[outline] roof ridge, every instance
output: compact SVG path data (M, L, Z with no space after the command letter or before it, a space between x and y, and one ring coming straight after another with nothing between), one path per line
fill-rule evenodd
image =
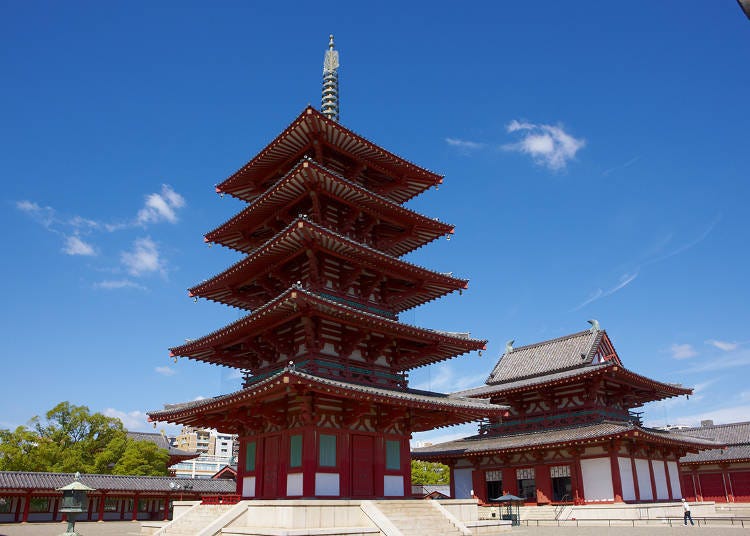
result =
M540 346L557 342L568 339L574 338L588 333L592 333L592 329L587 329L582 331L571 334L566 335L555 338L534 343L522 346L512 348L511 353L522 350ZM600 333L605 333L605 330L596 330ZM502 354L506 356L506 353Z

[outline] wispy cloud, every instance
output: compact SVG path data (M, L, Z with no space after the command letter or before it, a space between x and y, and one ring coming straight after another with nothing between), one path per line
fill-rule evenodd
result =
M176 374L176 371L172 368L168 366L157 366L159 367L155 367L155 371L160 374L164 376L172 376Z
M572 309L571 312L579 310L593 302L600 299L611 295L627 286L637 278L643 268L663 261L686 252L700 243L708 237L721 219L721 214L718 214L700 234L694 239L666 253L659 253L665 248L672 237L671 233L666 237L661 239L657 248L652 248L652 256L639 264L632 270L620 276L618 283L606 291L601 288L597 289L593 292L580 304Z
M145 204L143 208L139 210L136 218L136 222L141 225L166 221L173 223L177 222L177 210L185 206L185 199L168 185L162 185L161 193L153 193L146 196Z
M640 160L641 158L640 156L636 156L622 164L608 169L602 172L602 176L606 177L615 171L628 168Z
M447 363L433 366L428 372L428 378L418 383L411 386L414 389L440 392L447 391L452 392L459 391L480 385L483 383L487 376L486 372L476 375L461 375L455 371L452 365Z
M538 124L513 120L506 127L507 133L520 133L520 141L503 145L502 149L529 155L535 163L554 171L559 171L565 168L570 161L574 159L579 150L585 146L586 140L576 138L564 131L563 127L544 124Z
M457 139L459 138L446 137L445 142L449 145L457 148L467 152L480 149L486 147L486 143L467 140Z
M155 272L165 273L165 269L157 245L148 237L136 239L132 250L121 253L121 261L131 275L136 276L140 276Z
M65 242L63 248L63 252L68 255L95 256L96 252L92 245L84 241L77 236L73 235L65 238Z
M697 356L698 352L689 344L672 344L669 350L673 358L678 360L687 359Z
M119 280L106 280L98 282L93 284L93 287L97 289L110 290L114 290L128 288L133 288L142 290L146 290L146 287L135 282L127 279L121 279Z
M739 347L739 343L734 342L730 342L715 340L712 339L705 342L708 344L726 352L734 351Z
M703 373L737 368L750 366L750 351L744 350L723 354L720 358L710 359L704 359L697 362L691 367L682 370L686 373Z
M116 408L106 408L102 413L107 416L120 419L127 430L134 431L147 431L149 427L146 413L140 410L136 410L127 412L115 409Z
M613 294L624 288L632 282L639 276L638 272L626 273L621 275L617 284L607 290L600 288L596 289L587 299L572 310L573 311L579 310L593 302Z

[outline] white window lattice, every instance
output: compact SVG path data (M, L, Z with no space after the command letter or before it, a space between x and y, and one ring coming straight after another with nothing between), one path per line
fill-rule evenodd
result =
M496 470L494 471L486 471L485 475L487 483L488 482L502 481L502 471L500 470Z
M554 466L550 467L550 474L551 478L570 477L570 465L562 465L560 466Z
M526 468L524 469L516 469L516 476L517 480L526 480L535 479L535 468Z

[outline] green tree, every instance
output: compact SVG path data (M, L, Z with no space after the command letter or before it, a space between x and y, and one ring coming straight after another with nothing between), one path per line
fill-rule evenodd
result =
M115 465L112 474L125 475L168 476L168 465L169 455L167 451L148 441L128 441L123 453Z
M153 450L160 451L156 445L148 442L129 441L120 420L97 413L91 413L87 407L73 405L68 402L61 402L45 414L44 421L38 417L31 418L30 427L20 426L13 431L0 429L0 470L97 473L102 474L112 473L127 453L128 462L120 468L118 474L129 474L168 475L166 465L168 458L167 451L161 451L161 455L156 455ZM139 454L143 457L140 463L134 463ZM146 448L143 443L152 446Z
M450 471L448 466L435 462L429 462L417 460L411 460L411 480L413 485L446 485L450 483Z

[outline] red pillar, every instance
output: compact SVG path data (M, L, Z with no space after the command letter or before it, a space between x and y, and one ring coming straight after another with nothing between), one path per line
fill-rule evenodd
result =
M106 499L106 493L102 492L99 498L98 513L98 521L103 523L104 519L104 510Z
M502 470L502 485L504 494L509 494L518 495L517 482L515 469L511 467L504 466Z
M611 471L611 475L613 488L614 502L624 502L622 496L623 493L622 488L622 483L619 465L618 455L619 453L619 442L611 441L609 447Z
M52 521L56 521L57 515L59 512L59 503L56 497L51 499L52 503ZM67 517L64 513L61 520L63 521L67 521Z
M374 462L373 473L373 489L376 497L384 497L384 486L385 464L385 443L382 434L377 434L374 439L374 449L373 458Z
M315 494L315 473L317 465L315 431L311 426L303 430L302 462L303 478L303 497L313 498Z
M410 442L411 436L410 436L401 440L401 454L400 461L401 459L402 472L404 475L404 496L408 498L412 496L411 479L410 446Z
M648 463L650 479L652 491L653 502L657 502L657 490L655 480L655 475L653 469L653 457L652 459L653 454L649 452Z
M351 481L352 469L350 433L345 430L344 433L338 434L337 442L339 447L337 454L338 458L339 480L339 497L347 497L351 496ZM385 471L385 448L384 439L380 435L376 437L375 445L375 449L382 448L383 454L383 461L382 470ZM382 473L379 478L382 486L383 478Z
M474 494L474 497L479 499L481 503L486 503L487 499L485 475L484 471L480 469L479 461L473 463L472 478L472 486Z
M673 500L673 495L672 490L671 479L670 475L667 461L666 456L663 461L664 465L664 469L666 477L666 483L668 492L668 496L669 500Z
M170 500L169 496L168 496L164 498L164 506L163 521L167 521L169 517L169 504Z
M135 493L133 500L133 504L132 511L131 521L137 521L139 494Z
M30 508L31 492L29 490L24 497L24 507L22 517L22 523L27 523L28 521L29 514Z
M723 484L724 482L725 495L727 502L734 502L734 495L728 470L728 466L725 464L721 464L720 467L722 474Z
M634 453L632 450L630 456L632 475L634 488L635 498L636 501L640 501L640 492L636 465L635 460Z
M542 463L537 463L535 466L535 473L536 495L537 504L547 504L551 503L552 493L552 485L550 471L549 467Z
M571 479L573 491L574 501L575 504L585 504L585 490L583 482L581 466L581 458L580 458L582 451L579 449L570 449L574 457L573 462L571 465Z
M14 522L18 524L21 514L21 496L16 496L15 499L15 509Z

